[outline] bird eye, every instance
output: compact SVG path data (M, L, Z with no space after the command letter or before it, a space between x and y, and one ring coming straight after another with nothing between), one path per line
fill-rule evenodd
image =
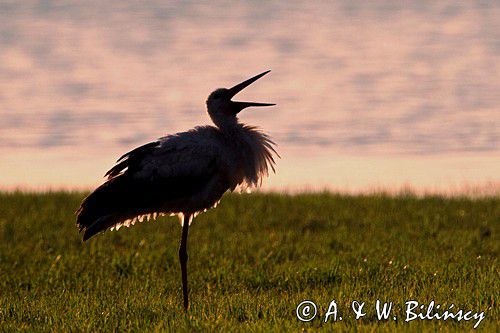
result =
M224 97L225 95L225 91L224 91L220 89L219 89L215 91L214 91L211 96L212 99L219 99Z

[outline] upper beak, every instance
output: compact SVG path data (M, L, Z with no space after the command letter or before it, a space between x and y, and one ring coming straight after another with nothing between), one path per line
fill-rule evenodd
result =
M251 78L244 81L236 85L228 90L228 98L230 99L233 97L242 90L257 80L270 72L270 70L268 70ZM232 102L237 106L238 112L247 107L256 106L256 107L265 106L272 106L277 104L271 103L246 102Z

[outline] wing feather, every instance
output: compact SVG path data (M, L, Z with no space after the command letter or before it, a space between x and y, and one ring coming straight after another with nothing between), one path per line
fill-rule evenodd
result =
M156 141L141 146L123 155L117 160L117 164L106 173L105 177L113 178L122 172L127 168L129 168L134 165L140 164L142 159L151 153L155 149L159 147L161 141Z
M217 143L216 133L198 128L195 132L191 131L161 138L157 141L146 144L131 151L121 157L115 166L106 173L107 181L99 187L85 199L77 212L77 225L84 234L84 241L98 233L113 227L118 226L139 216L156 213L193 213L210 207L219 200L228 187L220 172L222 163L221 158L220 147ZM204 196L204 192L211 192L211 197ZM207 187L211 187L211 191L206 191Z

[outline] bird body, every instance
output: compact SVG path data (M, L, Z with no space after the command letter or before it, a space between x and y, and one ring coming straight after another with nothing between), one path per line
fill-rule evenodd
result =
M78 212L78 226L84 231L84 240L109 228L117 229L123 225L130 226L144 215L167 214L195 215L214 206L226 191L232 191L239 187L253 187L258 185L263 176L267 175L269 168L274 170L273 143L267 135L252 127L237 123L229 130L223 130L213 126L200 126L188 131L166 136L133 150L120 158L115 166L106 173L108 180L89 196L82 204Z
M252 187L260 185L263 176L267 176L269 169L275 170L273 154L277 154L273 147L274 143L266 134L254 127L243 124L238 121L237 114L246 107L270 106L275 104L248 102L237 102L230 100L233 96L250 84L269 72L268 70L229 89L221 88L214 91L207 99L207 110L215 126L200 126L188 131L166 136L137 148L123 155L106 174L107 180L84 200L77 212L77 226L82 233L84 241L103 231L132 225L146 217L155 217L159 214L179 214L183 227L179 256L181 264L184 300L184 308L188 309L187 290L187 239L189 224L195 215L212 207L219 201L225 192L234 190L239 187Z

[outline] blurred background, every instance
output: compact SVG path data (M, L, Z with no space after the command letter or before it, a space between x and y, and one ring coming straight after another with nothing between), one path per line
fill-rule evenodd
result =
M282 159L278 161L278 172L264 181L264 189L291 191L325 189L355 192L409 188L419 191L442 192L479 191L500 193L500 1L305 1L76 1L20 1L0 0L0 189L89 189L103 181L102 176L124 152L163 135L210 123L204 107L206 98L214 88L230 86L267 69L273 72L244 91L239 98L279 104L275 108L249 109L241 113L241 121L259 126L275 139Z

